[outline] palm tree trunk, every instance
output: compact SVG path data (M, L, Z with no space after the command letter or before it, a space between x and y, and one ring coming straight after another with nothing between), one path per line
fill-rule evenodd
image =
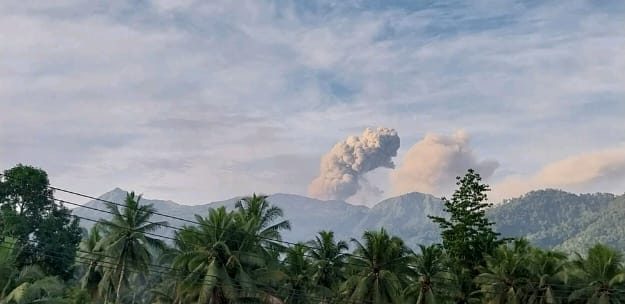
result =
M125 259L122 260L120 275L119 278L116 292L116 296L115 303L117 304L121 304L121 287L125 273Z
M106 284L109 285L109 287L107 287L107 290L105 295L104 302L106 304L108 304L108 298L110 293L110 284Z

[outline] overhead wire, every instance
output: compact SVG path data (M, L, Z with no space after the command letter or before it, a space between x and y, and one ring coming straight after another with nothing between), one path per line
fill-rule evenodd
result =
M73 191L50 186L51 189L70 194L94 200L112 204L118 206L131 209L130 207L118 203L87 195ZM197 225L203 225L203 223L186 219L179 217L162 213L155 211L148 211L149 213L167 218L169 218L184 222L191 223ZM277 239L258 236L260 238L269 241L285 244L292 246L297 245L303 246L309 249L320 249L320 248L300 243L295 243ZM66 200L54 199L63 204L69 204L101 212L113 214L112 212L108 212L104 210L71 202ZM153 235L157 237L175 240L174 238L152 233L146 232L146 234ZM100 221L74 215L73 216L81 219L94 222L99 223ZM165 227L178 230L183 229L183 227L178 227L167 225L161 225ZM570 284L548 284L551 286L564 286L571 287ZM365 257L347 253L344 254L348 256L364 258ZM168 268L165 266L159 266L160 267ZM579 287L588 287L587 285L583 286ZM614 292L622 292L617 290ZM0 174L1 177L4 174Z

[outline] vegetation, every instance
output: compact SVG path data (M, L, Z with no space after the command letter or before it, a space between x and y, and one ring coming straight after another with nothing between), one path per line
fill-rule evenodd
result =
M625 235L621 229L614 229L621 220L623 215L624 205L623 198L616 197L612 194L601 193L589 194L575 194L553 189L532 191L518 198L506 200L503 204L489 210L489 218L497 224L497 231L507 236L528 238L535 246L554 248L569 249L588 247L597 241L597 237L616 245L621 249L625 249ZM603 232L593 233L593 226L601 230L610 230L608 234ZM575 246L566 246L573 241Z
M420 245L415 252L400 238L392 235L384 229L363 232L362 237L348 242L335 239L333 231L321 231L307 242L294 244L281 241L281 233L291 228L280 209L272 205L265 196L255 195L242 199L233 211L222 207L196 217L194 223L178 228L175 235L170 239L158 234L158 229L168 223L153 220L154 206L142 203L141 197L129 192L123 204L106 203L107 211L112 214L111 220L101 220L88 231L80 232L77 219L54 198L45 173L39 169L20 165L5 172L0 183L0 304L35 303L156 303L160 304L203 303L219 304L240 303L419 303L483 303L496 304L519 303L625 303L625 262L620 252L600 244L583 253L570 255L533 246L524 239L502 239L486 216L488 186L481 183L479 175L471 170L458 180L458 189L449 200L443 200L448 217L432 217L440 227L442 243L428 246Z
M36 264L46 273L66 279L71 277L75 254L75 248L80 241L81 234L77 219L71 217L69 210L54 200L47 175L43 170L23 165L19 165L4 172L0 188L0 237L12 237L16 242L16 262L20 268L27 265Z

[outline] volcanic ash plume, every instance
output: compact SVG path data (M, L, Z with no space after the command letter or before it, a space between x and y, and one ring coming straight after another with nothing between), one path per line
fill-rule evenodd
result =
M408 150L401 165L391 173L391 179L394 194L401 194L414 191L438 195L449 195L455 187L456 177L464 175L469 168L475 169L485 179L491 176L499 165L496 161L481 161L477 159L469 145L469 137L464 131L458 131L452 136L446 136L434 134L428 134Z
M614 192L621 191L625 185L625 147L617 147L574 155L548 164L532 176L510 176L493 186L493 197L500 199L515 197L532 190L547 188L554 188L578 192L586 191L599 192Z
M380 167L389 168L395 168L391 158L396 157L400 144L400 139L395 129L383 128L372 129L368 128L359 136L350 136L344 141L337 143L327 154L322 157L320 167L320 175L311 182L308 191L311 196L322 199L339 199L343 200L355 194L360 188L360 179L366 173Z

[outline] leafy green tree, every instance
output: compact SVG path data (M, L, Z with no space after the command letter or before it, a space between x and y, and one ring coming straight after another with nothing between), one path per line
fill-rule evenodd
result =
M451 199L443 198L444 209L450 217L427 216L440 226L443 247L449 259L450 272L455 278L455 303L468 303L469 299L475 288L472 279L478 275L478 266L485 266L485 256L492 253L503 241L499 239L499 234L493 230L493 223L486 217L486 210L493 204L487 203L487 192L491 190L488 185L481 183L481 176L470 168L464 177L457 177L458 189L454 191Z
M349 277L345 283L344 292L347 301L381 304L402 302L402 291L410 276L409 261L411 257L411 251L400 238L389 235L385 229L378 231L366 231L363 235L364 244L355 239L351 240L356 244L356 249L350 260L352 270Z
M2 224L1 228L4 236L9 235L14 237L20 241L28 238L28 235L32 233L55 204L53 197L53 190L49 188L49 180L46 172L40 169L20 164L12 168L4 171L3 178L0 183L0 192L1 196L0 207L2 211Z
M413 271L412 280L404 291L404 295L407 301L418 304L432 304L439 303L444 297L444 290L447 290L446 281L448 278L444 261L445 256L442 248L438 245L431 245L429 246L419 245L420 253L414 256L411 266Z
M345 241L335 241L333 231L320 231L313 241L307 242L311 249L309 254L313 261L313 272L312 277L314 284L319 290L317 291L320 297L326 301L332 297L336 292L341 282L345 281L345 275L344 268L347 255L348 245Z
M493 205L487 202L487 192L491 190L488 185L481 183L481 176L470 168L464 177L457 177L459 187L452 196L451 200L443 197L444 210L449 214L449 218L429 216L441 229L444 249L450 257L457 260L460 265L474 272L476 266L484 264L484 255L492 252L502 242L498 240L499 234L493 230L493 223L486 217L486 209Z
M625 273L623 265L623 257L621 253L603 245L596 245L589 249L586 258L576 253L577 257L572 263L569 285L575 287L569 298L570 302L577 303L600 304L621 303L625 302Z
M144 205L140 204L141 196L136 196L134 192L127 193L122 212L117 205L112 203L106 203L107 207L112 214L112 220L101 220L102 227L106 230L105 236L100 242L100 246L105 249L107 256L115 258L108 261L116 266L106 271L104 279L109 280L113 277L116 281L115 302L119 304L122 300L122 286L127 285L127 280L129 273L129 269L136 272L147 273L151 262L153 258L151 251L152 248L164 248L165 244L161 239L153 238L148 235L167 223L165 222L149 222L155 210L151 204Z
M17 258L18 267L35 264L39 265L46 273L60 276L64 279L68 279L71 275L77 246L81 238L81 234L77 219L72 217L70 212L67 208L55 203L46 172L40 169L23 165L18 165L4 172L3 178L0 182L0 238L9 236L14 238L17 242Z

